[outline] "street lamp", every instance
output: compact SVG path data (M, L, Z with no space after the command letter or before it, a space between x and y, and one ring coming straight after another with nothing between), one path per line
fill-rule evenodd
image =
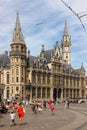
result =
M26 84L25 93L26 97L29 101L30 98L31 92L31 83L29 79L27 86Z

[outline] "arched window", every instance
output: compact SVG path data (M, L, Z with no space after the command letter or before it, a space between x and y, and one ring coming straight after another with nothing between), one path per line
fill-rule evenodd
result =
M18 92L19 91L19 87L16 87L16 91Z
M7 89L7 98L9 98L10 90L8 86Z

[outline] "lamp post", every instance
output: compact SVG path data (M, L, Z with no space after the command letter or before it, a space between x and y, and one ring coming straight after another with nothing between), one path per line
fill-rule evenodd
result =
M29 100L31 96L31 84L29 79L27 86L26 84L25 92L26 98Z
M0 84L0 102L4 101L3 100L3 95L4 97L3 93L5 88L5 84Z

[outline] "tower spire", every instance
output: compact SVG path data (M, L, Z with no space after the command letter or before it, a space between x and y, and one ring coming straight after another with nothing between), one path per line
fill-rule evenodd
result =
M82 69L84 69L84 66L82 61L81 68Z
M65 19L64 32L62 42L62 51L63 59L65 63L71 64L71 57L70 56L71 50L70 46L71 48L71 39L68 33L67 27L67 23Z
M13 34L13 41L12 39L13 43L20 43L25 44L23 34L22 34L20 22L19 17L19 12L17 10L17 14L15 26Z
M64 32L64 35L68 35L67 25L67 21L65 20Z

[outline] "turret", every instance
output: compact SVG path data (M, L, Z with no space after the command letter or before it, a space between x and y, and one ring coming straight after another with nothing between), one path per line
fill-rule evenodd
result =
M19 15L17 11L17 16L14 30L13 34L12 43L10 44L11 48L10 55L10 63L11 75L10 80L11 78L10 83L11 81L11 87L15 88L14 89L14 93L15 95L18 94L21 96L22 96L24 91L23 91L25 87L26 81L26 46L23 35L21 29L20 21L19 19Z
M69 64L71 64L71 55L70 57L71 49L71 39L68 33L67 27L67 23L65 19L64 33L62 41L62 50L63 62Z

